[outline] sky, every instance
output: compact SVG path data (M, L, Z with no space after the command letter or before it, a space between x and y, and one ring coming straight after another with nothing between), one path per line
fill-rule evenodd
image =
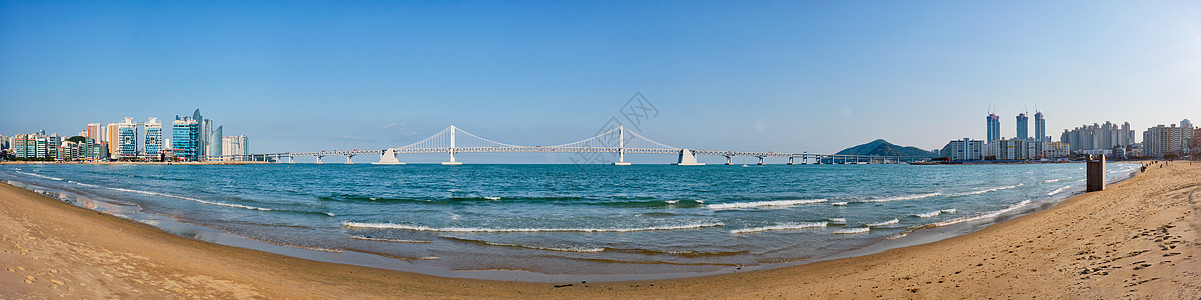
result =
M638 92L659 111L640 125L640 134L675 147L697 149L829 153L880 138L925 149L940 148L952 139L985 137L985 117L991 109L1002 117L1002 136L1016 136L1015 116L1024 111L1045 113L1048 133L1056 140L1064 129L1105 121L1128 122L1139 129L1201 117L1201 3L1191 1L423 1L0 1L0 136L44 130L71 137L91 123L117 123L124 117L170 120L198 109L230 135L248 135L253 153L399 147L419 140L452 125L495 141L523 145L563 144L591 136ZM482 160L563 161L562 157L532 154Z

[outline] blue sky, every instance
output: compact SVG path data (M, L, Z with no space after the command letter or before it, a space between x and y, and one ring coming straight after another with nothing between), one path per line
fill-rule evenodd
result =
M1048 132L1056 139L1063 129L1094 122L1129 121L1137 129L1201 117L1201 3L1178 1L887 1L638 2L632 1L461 2L161 1L0 1L0 135L41 130L72 136L88 124L118 122L122 117L171 119L198 109L232 135L250 135L253 152L380 148L408 144L454 124L473 133L506 143L547 145L574 141L591 135L638 91L662 111L643 126L642 134L676 147L789 152L831 152L878 138L928 149L962 137L983 138L988 106L1002 115L1002 136L1013 136L1016 113L1037 107L1047 115ZM522 160L555 160L538 155L525 155Z

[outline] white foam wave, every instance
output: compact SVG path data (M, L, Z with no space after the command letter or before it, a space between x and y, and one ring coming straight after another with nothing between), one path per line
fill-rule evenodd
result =
M827 202L827 199L811 199L807 200L786 200L764 201L729 203L711 204L705 206L712 210L743 209L747 208L766 207L789 206L808 204Z
M489 200L500 200L501 198L502 197L489 196L485 196L484 199Z
M894 218L890 220L882 222L865 224L867 225L865 226L872 227L877 227L896 224L899 223L899 219Z
M951 209L949 209L939 210L943 213L947 213L952 214L957 212L957 210L953 208Z
M843 206L848 205L848 202L835 202L831 204L837 206Z
M206 204L229 207L263 211L277 211L278 209L265 208L236 204L210 201L187 197L162 193L138 190L100 186L78 182L68 181L79 185L98 188L103 188L118 191L137 193L158 196L174 198L196 202ZM323 212L322 213L332 217L333 213Z
M489 228L467 227L450 227L438 228L426 226L389 223L357 222L346 221L342 224L347 227L387 229L394 229L418 231L447 232L480 232L487 233L510 232L630 232L647 231L670 230L680 230L697 229L707 227L725 226L720 222L702 222L680 225L674 225L628 228Z
M838 230L833 232L833 234L855 234L866 233L870 231L870 228L866 227L861 227L857 228L846 228Z
M59 181L61 181L65 179L53 177L41 175L39 174L29 173L25 172L17 171L17 173L25 174L27 175L34 176L42 178L54 180Z
M1062 187L1057 189L1046 194L1048 196L1052 196L1062 192L1065 191L1071 187L1069 186L1064 186Z
M744 228L745 229L732 230L731 233L736 234L750 233L768 231L795 230L809 228L823 228L827 226L827 222L812 222L800 223L790 222L771 226Z
M1045 183L1049 183L1056 182L1069 179L1073 178L1071 177L1066 177L1064 178L1053 179L1042 181Z
M1024 184L1016 184L1018 185L1003 186L968 192L948 195L948 197L956 197L982 194L995 191L1009 189L1018 187Z
M1026 200L1010 206L1003 209L978 215L976 216L959 218L942 222L932 224L930 225L936 227L943 226L965 222L977 221L996 217L1009 212L1013 211L1030 204L1031 200Z
M830 218L828 219L830 224L846 224L846 222L847 222L845 218Z
M356 239L374 241L394 242L401 243L430 243L433 241L419 240L411 240L395 239L379 238L364 236L357 235L353 235L352 238Z
M936 193L920 194L906 195L890 197L875 199L863 200L853 201L862 203L871 202L886 202L906 200L920 199L925 198L937 196L943 194L935 192Z
M943 212L941 211L931 211L933 212L911 214L914 216L921 218L927 218L934 217L939 215Z

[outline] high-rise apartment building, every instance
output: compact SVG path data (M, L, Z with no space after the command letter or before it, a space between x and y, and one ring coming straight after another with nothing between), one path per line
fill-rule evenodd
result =
M88 123L87 126L85 138L89 138L97 141L101 141L101 123Z
M206 146L207 152L208 157L220 157L223 153L223 126L218 126L209 133L209 137L205 140L210 144Z
M136 123L134 123L130 117L126 117L117 127L118 133L118 158L134 158L138 156L138 152Z
M1050 137L1046 135L1046 128L1044 115L1040 112L1036 112L1035 117L1035 140L1044 143L1050 142Z
M991 143L1001 138L1000 133L1000 125L999 116L990 113L986 118L987 124L987 135L986 142Z
M941 155L948 157L952 160L959 161L982 160L984 159L984 153L985 141L971 140L968 138L963 138L965 139L951 141L940 151Z
M1134 131L1129 129L1130 126L1128 122L1120 126L1107 121L1103 124L1098 124L1086 125L1069 130L1066 130L1061 134L1060 141L1069 144L1073 153L1079 153L1090 150L1111 150L1116 147L1125 147L1135 144L1134 137Z
M1148 128L1143 134L1144 154L1148 156L1157 157L1163 157L1170 154L1181 155L1189 151L1189 146L1194 131L1187 119L1181 122L1181 125L1191 126L1188 128L1174 124L1170 126L1159 125L1155 127Z
M247 136L243 135L238 136L229 136L223 137L222 147L224 155L244 155L249 154L249 145Z
M198 161L201 139L200 125L196 120L186 116L181 117L177 116L172 125L172 152L174 157L184 161Z
M1028 125L1028 119L1026 113L1020 113L1016 118L1016 138L1021 140L1025 140L1029 138Z
M110 123L106 126L107 136L107 141L108 147L109 157L114 159L118 157L120 142L118 126L118 123Z
M144 139L144 148L145 156L155 158L160 156L162 144L162 126L156 117L150 117L144 126L145 130Z

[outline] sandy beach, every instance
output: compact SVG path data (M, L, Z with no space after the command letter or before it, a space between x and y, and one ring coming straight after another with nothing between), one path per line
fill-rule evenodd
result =
M1197 215L1201 207L1201 163L1175 162L1150 166L1146 172L1109 187L1104 191L1079 195L1046 210L1019 217L964 236L862 256L784 268L681 279L651 281L559 284L453 279L370 268L310 261L264 252L213 244L177 236L153 227L67 204L26 190L0 184L0 294L0 299L35 298L182 298L530 298L879 298L1138 298L1195 299L1201 295L1201 264L1196 257L1201 246L1201 220Z

